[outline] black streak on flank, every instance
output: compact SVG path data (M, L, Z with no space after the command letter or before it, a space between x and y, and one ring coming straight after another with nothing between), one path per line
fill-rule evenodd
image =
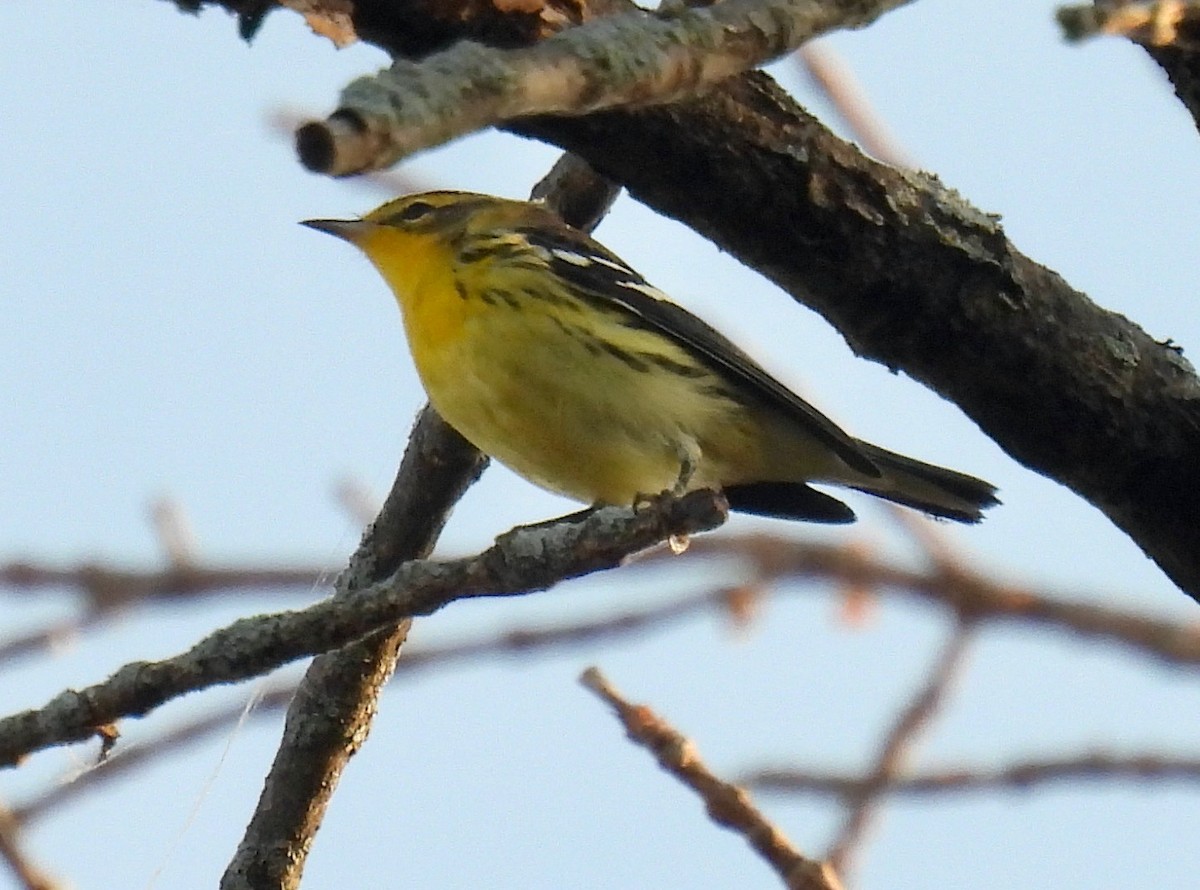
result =
M649 366L646 362L635 356L621 349L608 341L598 340L598 345L607 353L620 361L626 365L632 370L640 372L646 372L650 370Z
M557 307L568 308L577 312L582 311L582 306L575 301L547 289L538 289L530 287L523 287L520 292L529 300L546 302Z
M520 309L519 301L511 294L505 290L497 289L488 289L483 292L483 300L490 305L496 305L497 301L502 302L511 309Z
M726 400L732 403L740 405L743 402L738 393L720 383L701 386L700 392L708 396Z
M553 315L547 315L551 322L555 325L569 338L576 341L585 348L588 353L594 357L600 355L602 351L598 340L582 328L564 323L561 319Z
M711 372L700 366L681 363L660 354L645 352L639 352L636 357L646 360L660 368L677 376L694 379L710 376Z

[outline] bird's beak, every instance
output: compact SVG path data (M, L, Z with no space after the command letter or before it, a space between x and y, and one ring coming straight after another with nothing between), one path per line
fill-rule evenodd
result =
M301 224L315 230L327 233L353 244L359 244L362 238L372 225L362 220L313 219L300 222Z

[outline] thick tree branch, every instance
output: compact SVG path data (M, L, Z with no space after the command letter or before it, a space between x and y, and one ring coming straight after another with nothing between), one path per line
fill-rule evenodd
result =
M328 123L309 124L297 131L297 148L302 162L317 172L344 175L392 165L408 155L478 129L530 115L553 113L579 115L607 108L666 103L706 91L723 80L789 52L812 37L837 27L859 27L909 0L724 0L701 10L678 5L658 14L636 12L609 17L557 34L529 48L505 51L465 41L418 64L401 59L375 76L356 80L343 91L338 112Z

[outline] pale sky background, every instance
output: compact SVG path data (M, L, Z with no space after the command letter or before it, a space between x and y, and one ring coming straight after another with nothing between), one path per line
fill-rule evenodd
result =
M360 534L330 495L336 480L352 476L383 496L422 398L391 297L366 263L346 246L295 225L299 219L364 213L388 195L305 173L266 121L279 108L326 114L344 83L385 63L369 46L336 51L292 14L274 13L248 48L225 13L182 16L168 2L7 2L0 5L0 431L0 559L103 560L153 568L161 558L146 513L153 498L168 494L182 503L206 559L343 563ZM632 699L649 703L693 738L712 767L727 776L765 762L852 769L865 763L900 699L916 685L948 625L945 614L886 598L865 628L840 623L836 599L808 586L779 594L748 638L709 618L613 647L459 666L394 686L363 752L351 764L311 855L304 887L774 888L777 879L737 838L707 822L696 799L627 742L609 713L575 684L580 669L597 662ZM1194 281L1200 249L1200 139L1163 77L1142 51L1113 39L1072 48L1059 40L1050 3L920 0L865 31L833 39L909 153L984 210L1001 214L1011 240L1101 303L1191 350L1200 340ZM623 197L597 235L658 285L726 332L860 437L995 481L1005 502L978 528L941 527L973 562L1010 578L1156 613L1190 617L1197 608L1095 509L1010 460L953 407L905 377L856 358L822 320L702 240ZM890 804L861 861L856 887L1195 887L1200 794L1187 786L1119 784ZM985 629L948 708L920 749L919 764L984 762L1076 750L1197 752L1198 679L1097 645L1013 630ZM262 719L59 810L28 833L31 855L78 888L212 888L236 847L278 739L279 723ZM169 656L235 618L303 601L240 593L203 610L155 608L0 677L0 712L41 704L64 686L92 684L129 660ZM521 600L459 604L417 625L414 641L431 642L644 603L738 576L681 561L671 573L600 577ZM542 145L490 133L411 160L406 169L433 184L523 197L557 155ZM442 543L448 551L480 547L509 526L573 509L495 467L459 507ZM761 797L759 801L803 850L820 852L841 811L824 803ZM860 526L820 530L737 518L727 527L868 540L904 556L904 540L866 497L853 498ZM85 746L38 755L18 771L0 773L0 803L13 804L95 754ZM73 612L73 595L0 596L0 638ZM131 741L249 693L254 684L195 695L121 729ZM832 119L790 63L772 70L816 112Z

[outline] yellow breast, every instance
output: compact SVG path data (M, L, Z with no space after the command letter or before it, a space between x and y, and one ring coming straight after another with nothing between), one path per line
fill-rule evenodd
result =
M427 369L434 369L445 364L460 347L467 319L480 311L480 304L461 297L455 279L450 246L434 236L397 235L387 228L379 227L366 234L359 245L391 287L401 310L411 352L423 380Z

